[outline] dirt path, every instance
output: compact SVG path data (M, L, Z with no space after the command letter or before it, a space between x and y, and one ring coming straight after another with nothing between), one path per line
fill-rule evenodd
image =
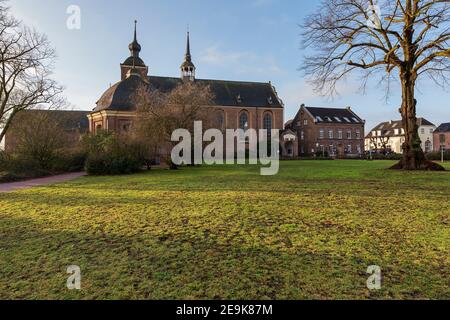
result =
M16 182L6 183L0 184L0 193L9 192L22 189L30 188L35 186L39 186L63 182L75 179L82 176L87 174L84 172L79 172L73 173L58 175L49 177L40 178L29 180Z

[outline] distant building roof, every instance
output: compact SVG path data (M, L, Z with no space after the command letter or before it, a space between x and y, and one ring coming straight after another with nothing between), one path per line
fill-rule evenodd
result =
M292 119L290 120L289 120L285 123L285 127L286 129L291 127L293 123L294 120Z
M378 131L381 131L381 136L384 137L397 137L404 136L404 134L401 129L403 125L401 120L397 120L395 121L391 121L383 122L379 124L374 128L370 131L366 137L367 138L373 137L373 132L376 131L378 137ZM417 118L417 123L419 127L422 126L434 126L434 124L427 120L423 118Z
M270 83L246 82L218 80L212 80L196 79L195 82L209 86L214 96L214 105L219 106L261 107L283 108L283 104ZM135 107L133 98L139 85L148 83L151 87L166 93L171 91L183 82L182 78L165 77L149 76L146 83L141 77L134 75L117 83L107 90L98 101L94 112L105 110L124 111L134 111Z
M302 105L311 115L317 123L326 123L353 124L357 123L358 124L363 124L365 120L363 120L350 109L352 108L333 108L313 107L309 107Z
M440 125L435 131L435 133L439 133L450 132L450 123L444 123Z
M22 120L27 117L31 117L35 114L40 113L47 113L50 119L56 120L60 122L64 130L73 130L75 129L80 130L81 133L87 132L89 128L89 122L87 117L90 112L88 111L57 110L56 110L34 109L30 110L24 110L19 112L13 120L13 122Z
M424 118L418 118L417 121L419 126L436 126L431 122L429 121Z

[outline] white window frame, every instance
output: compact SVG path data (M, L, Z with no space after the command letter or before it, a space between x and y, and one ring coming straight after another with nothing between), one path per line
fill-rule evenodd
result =
M325 135L325 130L324 129L320 129L319 132L319 137L320 139L324 139Z

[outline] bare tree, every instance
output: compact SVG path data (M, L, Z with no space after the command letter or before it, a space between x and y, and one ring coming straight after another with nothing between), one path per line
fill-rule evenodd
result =
M136 119L133 124L133 128L134 136L146 145L148 156L157 158L162 157L168 158L173 143L171 137L174 130L179 129L186 129L193 133L194 121L202 121L204 128L214 127L215 114L209 109L212 104L213 96L209 87L193 82L183 82L174 89L167 93L159 91L146 84L140 87L136 96L136 106L137 110Z
M389 140L389 137L385 136L371 136L370 139L370 143L375 146L375 150L377 153L380 149L385 155L389 150L388 149Z
M165 105L166 95L146 84L144 84L138 88L135 96L136 116L131 128L130 137L136 141L141 146L142 154L141 156L147 164L147 168L150 169L152 160L160 159L162 155L164 147L167 144L164 123L155 119L161 119L160 115Z
M40 168L49 169L53 164L52 160L57 156L60 151L67 147L68 135L64 130L63 125L65 119L62 117L59 118L52 114L52 110L34 110L19 113L14 119L10 127L12 133L12 141L10 141L10 150L19 155L23 159L31 159L38 163Z
M403 146L403 160L395 167L410 170L437 167L426 161L422 150L417 127L415 90L417 81L425 75L441 87L447 86L450 67L450 0L444 0L349 0L324 0L317 13L307 17L303 25L303 43L306 48L314 49L314 53L307 57L302 68L312 81L316 89L322 93L332 95L336 92L336 84L354 71L359 70L362 76L362 90L366 87L368 81L378 74L387 85L387 94L392 80L399 80L402 91L402 105L400 109L405 133L405 142Z
M11 16L5 0L0 0L0 141L2 140L10 126L13 119L20 111L32 108L42 104L52 104L61 92L62 88L54 81L50 79L55 57L55 53L45 35L40 34L36 31L22 25L22 23Z

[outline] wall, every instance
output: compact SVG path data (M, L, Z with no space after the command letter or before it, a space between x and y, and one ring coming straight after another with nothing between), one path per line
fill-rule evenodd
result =
M422 143L421 144L422 150L426 152L426 142L429 141L431 142L431 149L428 151L430 152L434 150L433 136L433 132L437 129L436 128L435 126L420 126L418 132ZM422 132L423 129L423 134Z
M351 151L346 153L356 155L364 152L364 138L365 134L364 129L364 124L326 123L315 123L314 119L306 112L300 112L300 116L295 119L296 122L293 125L298 134L299 144L299 151L300 155L311 155L318 151L324 150L331 153L338 153L339 149L345 153L345 149L348 149L349 144L351 147ZM333 130L333 139L330 139L328 134L329 130ZM320 139L320 130L324 129L324 137ZM351 130L351 139L347 139L347 131ZM339 138L338 134L339 130L342 130L342 139ZM359 139L355 137L357 136L356 131L359 130ZM308 121L308 125L304 125L304 120ZM330 145L334 145L334 150L331 150ZM317 143L319 143L319 148L317 148Z
M446 150L450 150L450 132L446 132L444 133L434 133L433 136L434 151L439 152L437 151L441 151L440 136L440 135L444 135L445 137L445 148Z

